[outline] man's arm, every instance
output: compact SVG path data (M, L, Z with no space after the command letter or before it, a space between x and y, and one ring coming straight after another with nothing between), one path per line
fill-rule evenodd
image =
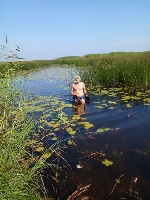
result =
M86 90L84 82L83 84L83 90L84 94L86 94Z

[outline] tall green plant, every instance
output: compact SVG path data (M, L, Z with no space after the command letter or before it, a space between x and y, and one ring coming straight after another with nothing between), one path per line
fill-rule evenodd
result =
M135 89L149 89L150 87L150 52L142 52L132 53L134 52L121 53L117 52L119 53L113 53L102 55L101 54L82 56L84 57L67 58L57 59L52 62L55 64L62 64L75 65L80 68L81 73L83 78L85 82L88 86L95 86L102 85L107 87L124 86L131 87Z
M34 121L27 116L26 105L26 101L24 97L21 93L16 87L14 81L15 68L16 68L18 64L11 62L8 59L6 67L1 74L0 79L0 141L0 199L5 200L11 199L26 200L32 199L34 200L41 199L39 192L37 190L40 184L39 183L37 174L38 170L44 167L44 160L39 158L35 163L35 158L27 152L26 147L27 140L30 136L31 132L33 134ZM11 63L12 68L8 67ZM30 165L33 163L34 161L34 165Z

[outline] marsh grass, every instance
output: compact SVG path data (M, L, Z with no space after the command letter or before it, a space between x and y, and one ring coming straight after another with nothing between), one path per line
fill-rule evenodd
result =
M112 53L103 55L97 54L96 55L92 54L82 57L78 58L74 58L68 59L69 58L58 59L53 62L57 63L62 64L74 65L80 68L80 72L84 81L85 81L88 86L93 86L102 85L108 87L113 87L124 86L131 87L137 89L146 89L150 87L150 52L129 53L125 53L121 52L123 53Z
M24 61L18 61L14 64L17 68L18 71L26 71L31 70L57 65L68 65L72 67L76 67L80 69L80 73L85 83L89 86L93 86L102 85L108 87L115 87L122 86L131 87L137 89L146 89L150 87L150 52L148 51L146 52L120 52L105 54L90 54L82 57L76 56L72 56L60 58L53 60L46 60ZM0 72L3 73L4 68L7 63L0 63ZM8 63L6 68L10 68L12 64Z
M39 192L41 190L43 194L46 194L42 179L41 171L47 165L45 161L47 158L52 161L53 165L49 164L55 175L56 179L58 179L58 174L56 169L60 167L53 160L52 153L59 160L60 155L62 160L63 158L60 154L60 150L55 143L59 143L63 138L62 130L68 135L68 139L66 141L66 145L70 145L74 144L74 137L77 132L77 126L83 126L84 132L90 134L86 130L93 128L94 125L82 119L82 121L80 116L76 115L71 118L62 111L67 107L72 107L72 105L65 105L65 103L57 99L47 98L49 99L43 99L43 106L38 106L37 104L42 103L42 97L32 102L30 106L28 101L22 97L21 91L16 90L15 84L12 81L16 71L17 70L23 69L22 64L17 62L8 62L5 70L1 73L0 84L0 90L1 94L0 99L1 110L0 115L1 124L0 131L0 149L1 153L0 158L0 199L41 199ZM52 61L47 61L44 65L44 61L33 61L33 67L30 66L31 62L22 62L28 66L24 69L35 69L42 66L52 64L65 65L65 64L79 68L81 72L82 77L88 86L91 87L102 85L110 87L119 86L127 86L147 88L150 82L149 77L149 54L121 55L115 54L117 55L90 55L83 57L63 58ZM54 145L50 146L47 150L42 143L42 139L38 141L40 133L42 138L47 136L42 134L44 134L44 126L50 126L49 136ZM43 111L39 125L41 129L34 139L37 137L37 141L30 140L31 135L34 136L35 119L33 120L37 113ZM110 130L110 128L100 128L95 133L95 134ZM30 117L27 115L29 111L36 114ZM28 148L32 147L33 152L29 154ZM103 92L108 93L106 90L102 90ZM34 151L40 156L36 156ZM99 109L103 108L100 104ZM59 138L58 131L60 131L60 136ZM50 101L52 105L48 105ZM52 118L49 119L50 114ZM124 99L126 101L125 96Z
M15 86L12 81L14 69L11 70L9 69L0 80L0 93L1 91L0 103L1 107L0 112L0 120L1 124L0 129L0 178L0 199L40 199L40 195L38 194L36 185L37 181L35 183L36 174L37 170L41 168L45 162L37 161L32 168L31 165L31 159L33 162L34 158L26 151L25 145L27 139L33 131L34 121L26 116L26 112L24 108L25 104L25 100L21 96L20 91L16 90Z
M13 199L22 200L36 200L41 199L41 192L45 197L46 192L42 183L41 171L46 165L45 159L41 157L37 157L28 151L27 144L34 133L35 120L27 115L28 110L26 109L27 101L27 97L22 93L21 89L17 89L15 79L16 71L19 67L17 63L10 61L6 61L3 69L0 74L0 153L0 199L5 200L15 200Z
M49 66L54 65L54 62L51 60L36 60L32 61L23 61L7 62L0 62L0 73L3 74L6 70L7 69L11 69L12 67L17 69L16 73L17 71L17 73L20 72L26 71L25 72L33 70L37 70L42 68L51 67Z

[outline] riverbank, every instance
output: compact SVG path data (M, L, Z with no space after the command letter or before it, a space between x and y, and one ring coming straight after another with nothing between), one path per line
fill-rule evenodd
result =
M139 89L150 89L150 51L146 52L117 52L105 54L91 54L79 57L80 56L72 56L64 57L52 60L45 60L23 61L19 61L15 63L10 63L12 62L7 63L7 68L15 67L17 64L17 71L25 71L34 70L51 66L58 65L66 65L75 67L79 69L81 74L82 74L82 78L86 84L91 87L100 85L108 87L131 87ZM4 63L0 63L0 71L2 74L5 70L6 64Z
M32 199L33 200L39 200L46 195L42 181L41 170L46 166L45 157L40 157L36 154L33 155L33 147L34 149L38 148L38 143L37 145L33 145L32 137L34 136L35 132L34 128L37 123L33 116L29 116L28 113L32 109L27 105L30 103L28 98L26 94L22 90L20 84L20 88L16 88L16 80L14 76L14 71L17 69L11 68L4 73L3 72L3 77L0 77L0 89L1 93L0 102L0 150L1 153L0 158L0 199L5 200L11 199L26 200Z
M72 58L66 57L58 59L53 61L55 64L66 64L79 67L82 75L82 78L86 84L87 85L91 87L95 86L116 87L131 87L135 89L146 89L150 88L150 52L139 52L135 53L131 52L116 52L118 53L102 54L104 55L98 54L90 54L82 57Z
M67 198L77 190L90 185L89 189L83 195L95 200L112 198L111 199L125 198L129 199L133 194L135 198L148 199L149 192L148 188L149 176L148 170L149 152L149 92L141 92L129 94L127 89L111 88L108 90L101 88L97 91L89 92L91 102L86 105L85 114L77 115L77 110L74 116L74 110L71 103L71 97L68 83L71 73L76 72L70 67L58 67L54 66L49 68L36 71L21 79L25 85L25 89L36 97L30 102L29 109L32 116L34 115L38 123L39 130L32 140L32 146L39 144L39 147L35 148L39 156L48 157L47 162L56 166L56 171L51 170L51 168L43 170L45 187L48 193L54 197L62 200ZM117 185L117 189L113 190L115 180L120 178L120 184ZM58 150L51 154L50 148L53 143ZM132 184L134 178L137 181ZM79 112L82 107L78 107Z
M149 91L129 94L128 88L107 88L98 87L98 90L89 92L91 102L86 105L85 113L81 115L72 106L72 99L70 94L69 81L74 79L72 75L77 74L76 68L56 66L29 73L25 76L14 77L14 83L23 89L22 94L13 86L13 82L9 84L12 74L5 74L5 79L1 79L0 88L2 92L0 102L3 105L1 114L3 125L1 129L2 137L0 148L1 152L1 159L2 167L0 172L2 177L0 185L1 188L0 199L28 199L40 199L44 196L62 199L69 199L69 196L83 189L83 195L96 200L99 199L109 198L111 193L112 200L126 195L127 199L132 195L146 199L149 195L148 185L149 179L148 169L149 153ZM116 179L120 179L120 183L117 187L118 189L114 191L114 184ZM134 188L129 187L132 185L133 178L138 181L134 184ZM84 189L89 186L89 191ZM14 106L14 100L18 100ZM79 112L82 107L78 107ZM134 191L130 194L131 189Z

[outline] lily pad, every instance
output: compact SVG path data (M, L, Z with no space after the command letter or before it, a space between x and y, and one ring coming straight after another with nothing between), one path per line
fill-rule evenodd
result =
M35 151L40 152L44 150L44 147L41 146L37 148L36 147Z
M105 107L102 106L94 106L101 109Z
M44 153L41 157L45 159L49 158L51 155L51 153L47 152L49 153Z
M104 129L102 128L100 128L95 132L100 133L104 132Z
M71 135L73 135L77 132L75 131L70 127L67 127L69 128L66 128L66 131Z
M107 103L116 105L117 103L114 101L110 101Z
M109 128L104 128L104 131L109 131L111 129Z
M52 140L55 141L57 140L57 137L53 137Z
M113 109L116 107L109 107L108 109L112 110Z
M127 108L131 108L132 107L131 104L126 104L126 105Z
M104 166L109 166L113 165L113 162L108 160L109 159L104 159L106 160L102 161L102 164L106 165Z
M89 122L86 122L84 126L86 130L87 129L92 128L94 125Z
M64 104L64 107L72 107L72 104Z
M110 93L106 90L101 90L101 94L104 95L106 95Z
M72 119L74 120L78 120L81 119L80 115L73 115Z
M72 141L70 140L68 140L68 144L71 145L72 145Z

